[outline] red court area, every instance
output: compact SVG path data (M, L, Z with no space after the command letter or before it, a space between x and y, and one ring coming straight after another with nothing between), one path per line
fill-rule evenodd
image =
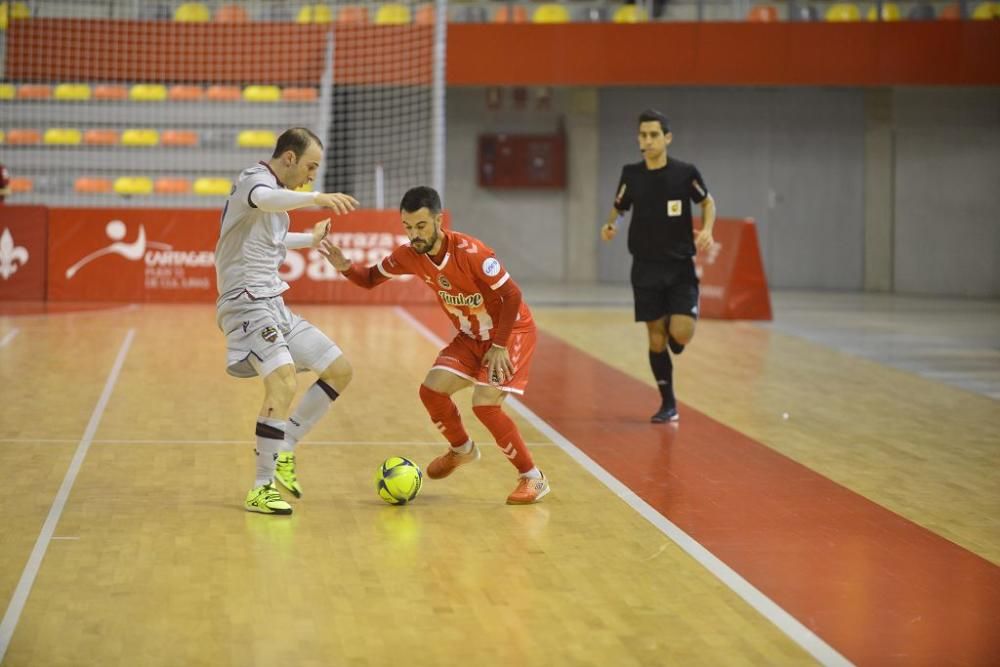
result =
M655 397L654 388L541 331L532 378L522 402L603 468L848 659L859 665L1000 665L1000 567L862 497L719 422L681 404L680 425L654 425L647 422ZM455 333L435 307L410 307L407 311L444 340L450 340Z

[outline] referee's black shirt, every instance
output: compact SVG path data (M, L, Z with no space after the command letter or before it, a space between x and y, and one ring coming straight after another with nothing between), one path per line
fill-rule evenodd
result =
M634 208L629 228L628 248L634 257L647 260L660 261L692 258L696 252L693 237L691 202L700 203L708 196L708 190L698 170L694 165L670 157L663 168L649 170L643 162L624 165L616 194L615 206L621 213Z

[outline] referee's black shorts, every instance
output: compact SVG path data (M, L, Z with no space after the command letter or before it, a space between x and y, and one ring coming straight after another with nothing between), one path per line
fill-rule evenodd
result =
M656 261L633 258L631 280L634 296L635 321L641 322L655 321L665 316L677 314L698 318L699 281L696 274L693 259Z

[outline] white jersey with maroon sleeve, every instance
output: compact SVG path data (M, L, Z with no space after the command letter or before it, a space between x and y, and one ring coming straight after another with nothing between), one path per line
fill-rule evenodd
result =
M387 277L412 274L421 278L437 294L438 302L451 320L456 329L476 340L484 341L491 340L498 324L502 300L496 293L511 277L492 249L474 237L456 232L444 232L447 246L439 265L426 254L417 253L408 245L400 246L377 264L378 270ZM526 303L522 302L512 332L518 332L536 328L531 313Z

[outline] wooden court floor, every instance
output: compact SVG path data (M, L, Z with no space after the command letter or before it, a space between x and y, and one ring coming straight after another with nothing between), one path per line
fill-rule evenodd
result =
M675 363L682 422L674 427L646 423L656 404L641 331L626 308L534 308L543 334L531 384L522 402L508 406L554 489L538 506L508 507L502 502L515 483L514 471L470 412L468 392L457 397L471 435L483 446L483 460L442 481L427 481L414 504L391 508L376 497L371 478L381 459L398 454L425 465L444 448L416 393L447 329L433 311L418 308L302 306L296 309L338 341L355 366L355 381L298 451L304 494L291 518L251 515L241 508L253 475L252 435L261 392L258 382L232 379L223 372L224 343L209 305L123 307L43 315L0 316L0 460L8 476L0 540L0 657L3 665L788 665L987 665L1000 663L1000 408L997 401L749 323L702 321L694 344Z

